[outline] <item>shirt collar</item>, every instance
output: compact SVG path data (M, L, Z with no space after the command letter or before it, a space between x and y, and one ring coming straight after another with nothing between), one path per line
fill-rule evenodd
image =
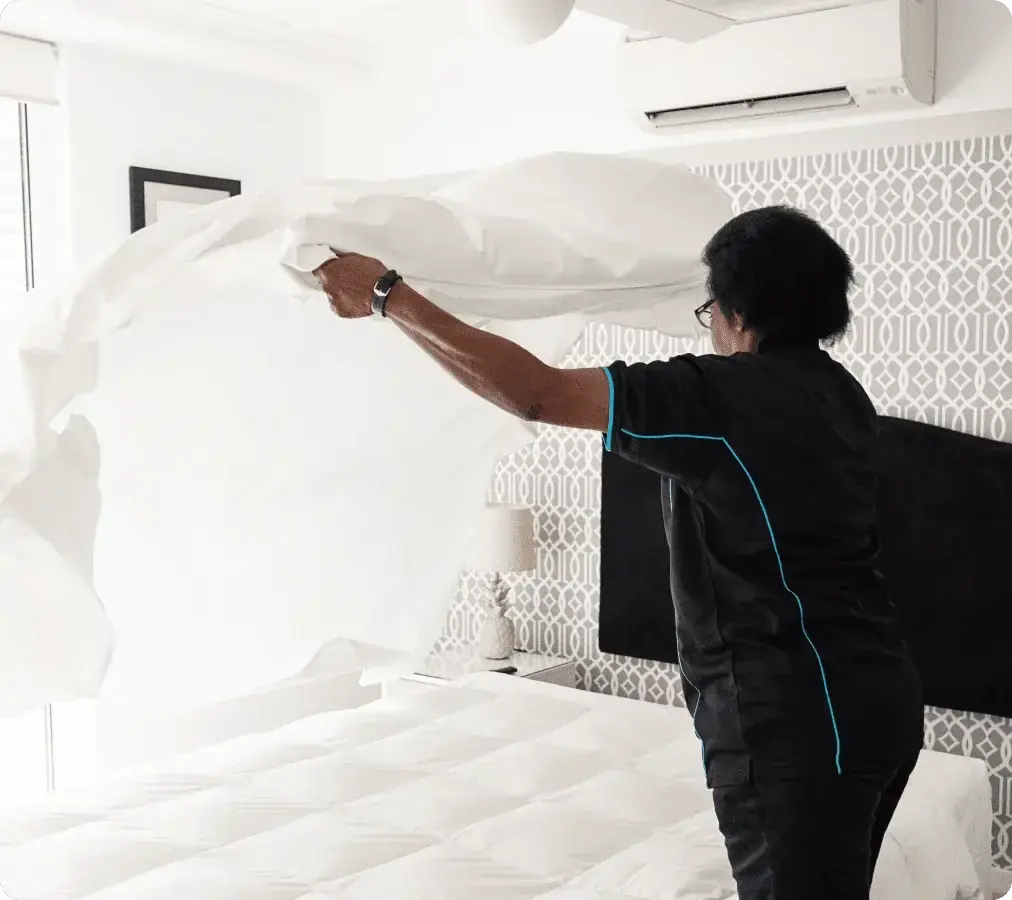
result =
M821 349L818 341L798 340L781 337L767 337L760 341L757 348L757 353L762 354L770 353L803 352L817 351Z

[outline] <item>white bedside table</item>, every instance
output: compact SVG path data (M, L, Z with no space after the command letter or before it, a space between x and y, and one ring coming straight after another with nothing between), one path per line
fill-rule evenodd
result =
M429 657L416 673L383 682L383 697L401 696L438 687L468 675L510 667L516 668L516 676L576 689L577 685L576 665L575 661L557 657L517 651L507 660L486 660L475 649L468 648L441 652Z

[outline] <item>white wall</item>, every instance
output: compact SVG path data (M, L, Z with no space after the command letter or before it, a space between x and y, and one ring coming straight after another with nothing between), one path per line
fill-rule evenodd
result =
M662 138L639 131L623 114L614 74L615 56L622 29L609 23L576 14L554 38L533 47L504 49L488 46L417 48L413 54L391 56L380 79L357 88L350 107L345 92L329 106L325 137L327 174L403 176L483 167L528 155L561 149L595 152L645 152L691 163L790 155L1012 130L1012 15L998 0L940 0L938 103L915 118L837 119L838 125L811 125L800 119L737 126Z
M246 77L84 47L67 47L62 50L64 89L64 120L68 165L68 213L71 261L77 267L107 252L129 234L128 166L134 165L243 180L244 190L295 179L319 177L322 164L322 136L319 98L308 90Z
M576 14L558 34L533 47L513 48L471 42L400 50L389 58L377 78L345 90L330 104L325 126L326 170L330 176L398 177L482 167L552 149L623 150L640 135L621 115L608 59L617 48L622 30L610 22Z
M37 164L35 191L45 218L45 271L49 282L54 267L76 270L115 248L130 232L128 168L132 165L241 179L244 191L322 175L321 105L316 94L306 89L244 76L81 46L61 47L62 105L35 111L33 151ZM362 701L353 688L328 681L305 691L294 690L203 710L191 710L177 718L147 710L148 716L93 703L60 704L55 711L57 785L89 782L99 769L157 754L157 750L180 749L256 727L265 727L316 711ZM55 197L60 197L62 227L56 226Z

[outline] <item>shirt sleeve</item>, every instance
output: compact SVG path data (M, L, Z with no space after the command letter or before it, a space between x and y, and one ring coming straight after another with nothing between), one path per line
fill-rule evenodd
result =
M711 386L697 357L681 356L665 361L631 364L617 362L605 368L610 390L609 425L603 441L606 451L613 452L632 462L687 484L703 479L724 443Z

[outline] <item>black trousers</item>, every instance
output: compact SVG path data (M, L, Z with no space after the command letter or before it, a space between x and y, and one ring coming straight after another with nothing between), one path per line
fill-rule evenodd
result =
M872 877L885 834L916 762L916 753L904 762L853 774L823 774L763 782L754 777L746 784L715 788L712 794L741 900L869 900Z

